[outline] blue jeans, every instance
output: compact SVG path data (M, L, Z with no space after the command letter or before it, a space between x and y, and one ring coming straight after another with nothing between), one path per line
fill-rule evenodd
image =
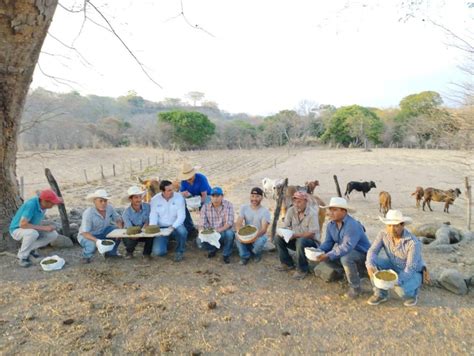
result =
M245 244L241 243L238 239L235 240L239 253L240 258L243 259L249 259L252 253L255 255L259 255L262 253L264 246L268 239L266 235L262 235L254 242L250 244Z
M296 251L296 257L298 269L303 272L308 272L309 264L305 255L304 247L318 247L318 243L313 239L305 238L301 238L291 239L287 244L281 236L275 236L274 242L277 248L279 256L280 262L289 266L293 266L294 264L293 260L288 252L288 248Z
M221 236L219 240L223 250L222 255L225 257L230 256L232 253L234 238L234 231L230 228L220 233ZM214 246L206 242L202 242L200 247L210 252L217 251L218 249Z
M169 236L158 236L153 239L152 254L156 256L163 256L167 254L169 238L171 237L177 240L176 254L184 254L185 248L188 232L184 225L180 225L175 229L173 231Z
M90 240L89 240L82 236L81 235L78 239L83 249L82 256L84 258L90 258L94 255L96 248L96 243ZM102 240L106 239L106 235L118 228L114 226L109 226L104 229L99 233L95 234L91 234L96 238ZM118 252L117 251L121 241L120 239L115 239L115 244L114 248L110 251L105 253L105 256L117 256Z
M422 283L422 272L414 273L413 277L401 284L394 287L394 292L402 298L409 298L414 297L417 295ZM377 269L381 270L390 269L394 270L398 275L401 271L386 258L377 257L376 264ZM373 290L375 295L386 298L388 295L388 291L377 288L374 286ZM372 284L373 286L373 282L371 279Z
M360 279L359 270L365 269L366 254L355 250L352 251L338 259L331 261L329 260L325 263L331 268L339 271L344 270L346 277L351 288L360 288Z

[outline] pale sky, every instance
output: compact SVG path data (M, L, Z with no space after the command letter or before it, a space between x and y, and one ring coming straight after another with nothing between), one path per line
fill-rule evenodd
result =
M456 67L463 62L463 54L448 45L449 40L443 32L427 20L432 20L462 35L473 26L474 8L468 8L466 0L414 0L420 4L414 18L399 20L409 11L401 5L402 1L382 0L340 1L288 0L182 0L185 16L193 24L197 24L210 33L192 28L179 15L182 3L178 0L113 0L93 0L153 78L163 89L150 82L122 45L111 33L88 20L78 38L83 13L70 13L58 6L50 31L53 36L77 50L83 58L51 37L47 38L39 61L42 71L49 75L74 81L67 86L59 84L36 69L32 87L41 86L53 91L64 92L76 90L84 95L91 94L116 97L133 90L148 100L159 101L167 97L183 98L190 91L205 92L205 100L215 101L223 111L266 115L285 109L294 109L302 99L338 106L356 104L374 107L395 107L404 96L426 90L435 90L444 95L449 94L451 82L466 80ZM92 8L88 8L88 16L97 23L107 26ZM69 8L84 1L62 0L61 4Z

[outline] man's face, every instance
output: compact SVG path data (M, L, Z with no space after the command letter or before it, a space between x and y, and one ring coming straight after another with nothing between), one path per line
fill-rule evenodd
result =
M49 201L41 200L40 204L42 209L51 209L55 204Z
M345 209L330 207L332 208L328 208L327 212L327 216L333 221L342 221L346 215L347 213Z
M293 199L293 204L297 210L299 212L304 211L306 208L306 200L304 199Z
M101 198L97 198L95 199L94 200L94 204L97 210L100 211L105 211L108 201L105 199Z
M263 198L264 197L258 194L250 194L250 201L253 206L259 206Z
M386 230L389 235L390 236L394 238L400 238L402 235L404 227L404 224L402 223L395 225L388 225L386 226Z
M193 175L193 176L186 180L189 184L193 184L193 183L195 179L195 175Z
M216 195L211 195L211 203L215 206L220 206L222 204L223 196L224 195L218 195L214 194Z
M142 195L133 195L129 197L132 206L137 207L142 203Z
M162 194L165 199L170 199L173 195L173 187L170 183L170 185L166 186L163 191Z

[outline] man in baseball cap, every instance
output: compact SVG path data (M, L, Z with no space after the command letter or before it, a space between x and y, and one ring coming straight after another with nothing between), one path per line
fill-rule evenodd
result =
M36 249L47 245L58 237L55 225L40 225L44 217L46 210L51 208L56 205L63 203L63 201L52 189L45 189L36 196L25 202L17 211L11 222L9 231L14 240L21 241L21 246L17 255L19 260L19 265L23 267L28 267L31 265L30 256L36 258L40 257L36 251Z

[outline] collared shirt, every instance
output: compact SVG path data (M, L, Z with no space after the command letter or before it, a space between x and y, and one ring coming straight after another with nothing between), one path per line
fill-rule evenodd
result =
M181 194L173 193L172 197L168 201L162 196L162 192L153 197L150 203L150 217L149 221L150 225L158 225L161 227L167 227L171 226L175 229L184 223L185 217L185 201Z
M320 231L318 219L318 214L317 210L308 204L307 205L303 217L300 221L298 214L297 209L293 206L289 208L286 214L285 218L284 227L293 230L293 232L298 234L303 233L311 232L315 234L311 238L315 240L318 240L320 236Z
M35 225L40 225L40 224L44 217L46 210L41 209L39 197L33 197L22 204L19 209L14 216L11 222L9 230L12 235L13 231L20 228L20 222L22 218L26 219L30 224Z
M187 191L193 196L200 196L202 192L206 192L209 196L211 192L211 188L207 179L204 175L200 173L196 173L195 176L194 180L192 184L185 180L181 181L180 190L180 192Z
M330 260L338 259L344 256L354 250L366 254L370 247L370 243L361 223L347 214L343 219L341 228L339 230L335 221L329 222L326 232L326 237L323 243L319 248L323 251L326 252Z
M418 238L411 234L408 230L404 229L400 240L398 244L395 244L394 239L384 230L380 231L377 237L369 250L367 255L366 266L374 268L376 267L376 259L381 249L383 248L389 260L395 267L399 276L399 284L401 284L412 277L414 273L421 272L423 267L425 265L421 253L421 243Z
M221 228L227 224L233 227L234 221L234 211L232 203L224 199L223 199L221 205L217 208L212 205L212 202L205 204L201 210L200 214L201 220L201 226L206 229L207 228Z
M93 235L101 233L104 229L112 225L120 219L120 215L116 212L112 205L108 204L105 211L105 217L101 215L95 206L87 208L84 212L82 216L82 220L80 228L79 233L85 232L89 233Z
M247 204L240 207L239 217L243 218L245 224L249 224L255 226L259 231L263 221L270 223L271 219L270 211L266 207L260 206L256 209L253 209L251 205Z
M147 203L141 203L139 211L136 211L131 205L124 210L122 217L124 224L124 229L132 226L138 226L143 227L144 225L149 223L150 209L150 205Z

